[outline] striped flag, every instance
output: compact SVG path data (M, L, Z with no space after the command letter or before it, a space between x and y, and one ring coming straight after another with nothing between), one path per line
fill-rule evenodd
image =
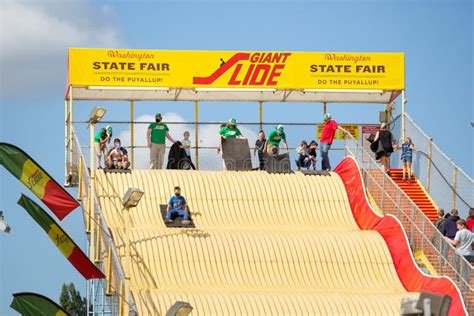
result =
M13 294L13 299L11 303L10 307L18 312L23 316L68 316L70 315L57 304L48 298L40 294L25 292Z
M13 175L17 178L32 192L46 204L59 220L61 220L80 205L78 202L25 152L16 146L6 143L0 143L0 165L2 165Z
M104 274L94 265L84 253L55 221L52 217L47 214L41 207L28 197L23 194L17 203L24 208L31 216L43 229L61 252L82 275L86 279L101 278L105 278Z

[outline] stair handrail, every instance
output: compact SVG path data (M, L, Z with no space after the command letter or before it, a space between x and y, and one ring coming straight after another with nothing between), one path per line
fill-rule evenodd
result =
M464 208L471 209L474 204L474 180L440 149L430 136L425 133L409 115L404 113L406 133L414 139L416 148L416 152L420 153L419 157L420 161L415 171L419 180L431 195L431 197L438 206L449 209L457 207L457 201ZM400 120L402 117L402 113L395 117L391 117L390 128L397 138L402 136ZM396 160L391 162L400 165L400 160ZM445 194L446 190L452 193L449 195ZM467 216L467 214L462 215Z
M402 213L409 219L411 227L415 228L431 247L449 266L455 274L458 282L459 280L462 284L461 288L467 289L466 296L473 292L474 290L467 279L471 279L471 275L474 271L474 267L461 255L460 255L455 252L456 248L445 240L439 231L428 218L403 190L401 190L391 177L387 175L373 157L373 154L369 153L365 148L361 146L355 138L349 133L345 135L345 155L354 157L358 162L361 169L367 162L363 161L368 159L369 164L374 166L384 176L383 181L388 181L396 189L399 196L403 196L410 204L411 210L417 212L417 215L424 219L424 221L431 225L433 232L437 237L436 239L440 241L442 249L451 249L454 255L453 262L464 263L460 266L469 268L467 277L455 267L455 264L451 264L450 260L443 255L442 251L438 250L429 236L427 236L424 232L405 211L390 195L385 192L384 188L379 185L374 177L372 178L377 185L382 189L382 193L385 193L392 201L396 207L398 212ZM356 152L352 152L351 147L355 147ZM368 184L365 190L369 190ZM357 156L360 151L361 157ZM384 208L379 205L383 212ZM369 172L365 173L370 176Z
M446 178L445 176L439 168L436 163L433 162L432 158L430 158L428 154L423 151L418 150L415 152L421 153L434 167L437 171L443 180L449 187L454 194L468 207L470 208L474 207L469 204L470 203L464 200L464 199L458 192L451 184Z
M448 161L462 173L469 181L474 183L474 179L473 179L461 168L450 158L435 144L437 143L433 143L433 144L443 157ZM423 134L426 138L431 140L434 138L429 137L416 123L414 119L412 119L408 113L404 113L406 118L413 126L417 128L419 132Z
M95 222L95 223L101 231L102 236L105 236L104 241L106 241L108 246L111 250L112 258L115 267L116 267L118 275L120 282L125 282L125 274L121 263L119 259L117 248L109 230L99 202L97 196L96 192L90 192L90 189L88 194L92 194L96 213L100 219L97 222L92 215L91 220ZM84 155L83 154L76 134L73 127L71 125L71 133L74 144L76 147L76 155L79 159L83 166L87 166ZM79 178L80 178L83 183L78 185L83 185L86 187L90 187L91 180L89 171L85 168ZM124 298L125 304L129 304L131 312L136 314L136 308L134 299L132 293L130 293L130 302L128 302L126 298ZM120 293L120 289L115 289L118 296L122 296ZM90 244L95 241L90 238L89 239ZM107 271L101 271L106 275ZM89 199L88 195L86 198Z
M390 181L393 185L397 187L400 193L408 199L412 205L432 226L436 228L434 225L418 206L411 199L407 194L407 193L400 189L394 181L388 174L383 171L382 167L378 165L374 158L368 153L366 149L359 145L356 139L349 133L345 135L345 140L347 144L347 139L351 139L364 154L366 154L366 159L370 159L373 164L377 168L384 173L386 180ZM357 156L353 154L351 150L347 148L347 145L345 144L346 154L348 150L352 155L357 161ZM446 245L455 250L455 247L449 243L445 241ZM461 257L466 263L470 263L462 256L455 254ZM474 269L472 266L471 269Z

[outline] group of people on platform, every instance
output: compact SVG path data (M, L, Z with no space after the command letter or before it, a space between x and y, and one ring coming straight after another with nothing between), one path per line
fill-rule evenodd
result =
M258 154L259 164L259 170L265 169L265 155L278 155L280 151L280 144L282 141L287 152L289 152L289 147L283 125L279 124L271 131L266 139L264 130L260 130L255 145L253 153L254 155ZM335 134L339 128L344 134L348 132L330 117L332 116L328 113L323 114L324 125L322 135L320 140L322 161L321 164L321 169L330 171L331 167L329 157L329 150L334 140ZM297 157L295 161L298 169L299 170L303 168L309 169L312 167L316 171L317 159L317 154L318 144L315 140L311 141L309 145L304 139L296 149ZM231 138L245 138L237 126L237 121L232 117L228 123L222 126L219 132L220 138L224 139Z
M331 170L329 152L337 130L341 130L344 134L349 133L334 121L329 113L325 113L323 117L324 125L319 145L314 139L309 144L304 139L296 149L297 156L295 162L298 170L305 168L309 170L311 167L316 170L317 162L317 150L320 149L321 159L321 170ZM193 169L190 148L191 148L190 133L185 130L182 140L177 141L170 135L168 126L162 122L162 115L158 112L155 116L155 121L148 126L146 134L147 145L150 153L150 169L162 169L165 161L166 139L181 148ZM403 163L403 179L410 182L412 177L411 169L414 147L410 137L406 137L402 145L398 146L386 123L382 123L381 127L372 140L371 148L375 155L376 160L380 161L386 172L390 174L390 156L396 150L402 150L401 159ZM122 146L119 138L114 138L113 145L109 150L107 145L112 141L112 127L108 125L100 130L95 137L95 150L99 162L98 167L103 168L101 164L102 157L104 157L104 168L115 169L127 169L130 165L127 150ZM254 147L253 154L258 156L260 170L265 169L265 155L278 155L280 151L280 144L283 143L285 150L289 151L287 139L283 125L277 125L266 137L265 132L260 130ZM236 118L231 118L227 123L222 125L218 133L221 139L234 138L245 138L237 126Z
M438 210L438 218L435 223L435 225L447 241L455 247L456 247L456 253L465 257L469 262L474 262L474 252L473 248L474 244L474 208L470 208L467 219L461 219L457 209L453 209L448 213L446 215L443 209Z
M130 163L128 157L128 153L126 149L121 145L121 141L119 138L115 138L112 146L109 150L106 145L109 144L112 138L113 131L112 127L109 125L99 130L94 139L95 149L98 160L98 168L103 168L101 164L102 156L104 157L104 164L105 168L114 169L129 169Z
M176 141L170 134L168 126L162 120L162 115L158 112L155 116L155 121L148 126L146 136L147 144L150 154L150 169L162 169L165 161L166 139L184 151L192 167L191 155L190 148L191 148L190 133L185 130L182 141ZM332 120L330 114L326 113L323 117L324 121L324 126L319 145L314 139L308 144L304 139L296 149L297 157L295 161L298 169L316 169L317 161L317 155L318 145L320 148L322 161L321 164L322 170L331 170L328 153L333 141L337 128L347 133L336 121ZM129 169L130 163L127 150L122 146L119 138L114 139L113 145L109 150L107 145L112 141L112 127L109 125L100 130L95 137L95 149L98 161L98 168L119 169ZM283 125L277 125L266 137L265 132L260 129L255 145L253 153L258 156L259 162L259 169L265 169L265 155L278 155L280 152L280 144L283 143L285 149L289 153L289 147ZM219 138L223 139L234 138L245 138L237 126L237 122L235 118L231 118L226 124L221 125L219 132ZM101 164L102 156L104 160L104 165ZM222 149L218 147L218 153Z

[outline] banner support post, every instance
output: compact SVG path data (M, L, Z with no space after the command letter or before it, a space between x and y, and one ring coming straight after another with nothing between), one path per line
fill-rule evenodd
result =
M323 114L326 114L327 112L327 103L325 102L323 102Z
M194 103L195 107L194 106L195 114L195 146L196 166L195 164L196 170L199 170L199 125L199 101L195 101Z
M67 182L69 171L68 150L69 152L69 110L68 101L66 98L65 103L65 184L69 184Z
M391 103L387 103L389 104L386 104L385 109L385 117L388 129L390 129L391 121L390 123L391 109Z
M131 153L130 157L131 169L133 170L135 165L134 156L134 100L130 100L130 155Z
M131 250L130 245L131 241L130 239L131 233L130 235L131 229L130 225L131 223L130 212L130 208L125 208L126 215L125 213L126 233L125 231L126 237L125 251L126 255L126 271L124 276L125 292L125 311L124 315L129 315L130 309L130 289L131 271L132 267Z
M69 150L70 148L69 155L69 170L70 172L72 168L73 148L73 137L72 130L74 114L73 99L73 87L71 84L69 92L70 101L69 120L70 127L69 128Z
M263 105L262 101L259 101L259 120L260 130L263 130Z
M401 119L402 135L402 142L405 138L405 107L407 100L406 102L405 90L402 90L402 111L401 115L402 115Z
M94 261L95 251L95 239L94 241L95 235L95 203L94 199L95 193L95 188L94 184L95 180L95 150L94 146L95 122L90 121L90 173L91 175L89 192L89 212L88 217L91 229L90 231L89 252L90 259Z

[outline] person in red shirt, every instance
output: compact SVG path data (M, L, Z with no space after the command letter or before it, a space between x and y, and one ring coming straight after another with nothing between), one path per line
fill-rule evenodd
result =
M474 232L474 208L470 208L466 222L467 224L467 228L470 232Z
M347 131L337 124L337 122L331 119L331 115L328 113L323 114L324 126L322 134L320 140L320 150L322 159L321 164L322 170L326 170L331 171L331 168L328 153L334 139L337 128L342 131L346 135Z

